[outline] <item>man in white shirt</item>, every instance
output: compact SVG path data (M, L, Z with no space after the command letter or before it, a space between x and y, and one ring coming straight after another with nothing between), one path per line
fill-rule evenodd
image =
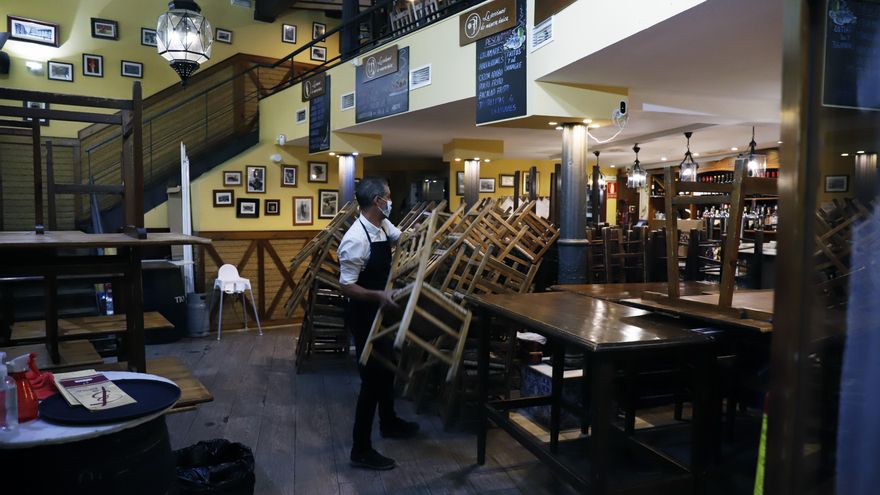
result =
M391 267L391 243L400 238L400 231L388 219L392 205L389 186L383 178L372 177L361 180L356 195L361 214L345 234L337 251L340 264L340 283L343 294L349 298L346 316L347 325L354 338L358 357L361 356L375 316L381 307L399 311L398 305L392 300L392 290L385 290ZM378 405L380 420L380 432L384 438L410 438L419 431L419 424L399 419L394 410L394 373L371 358L366 366L359 367L362 382L355 415L351 461L353 466L384 470L395 468L395 461L380 454L372 448L371 437L373 419ZM393 348L389 339L374 343L374 350L393 362Z

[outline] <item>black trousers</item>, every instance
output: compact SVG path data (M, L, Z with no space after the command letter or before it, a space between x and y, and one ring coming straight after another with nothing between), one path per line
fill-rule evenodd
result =
M369 359L367 366L359 365L359 371L361 379L361 386L356 408L354 425L352 451L362 451L372 448L371 437L372 427L377 406L379 411L380 428L398 419L394 410L394 372L373 359ZM370 312L352 311L349 315L349 328L354 337L358 361L362 354L373 320ZM389 360L393 359L393 344L388 338L374 344L374 352L379 352Z

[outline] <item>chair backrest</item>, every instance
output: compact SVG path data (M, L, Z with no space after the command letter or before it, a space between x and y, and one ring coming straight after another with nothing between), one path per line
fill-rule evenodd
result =
M231 264L224 264L219 269L217 278L221 281L233 281L239 279L240 277L237 267Z

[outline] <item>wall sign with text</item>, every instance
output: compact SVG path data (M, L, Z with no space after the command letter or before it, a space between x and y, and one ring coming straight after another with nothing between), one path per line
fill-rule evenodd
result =
M831 0L826 5L826 24L825 53L822 103L826 106L875 110L880 110L880 64L877 57L878 41L880 37L880 4L873 1L861 0L851 0L847 2L838 2Z
M322 95L318 96L313 96L309 101L309 153L318 153L330 150L331 126L330 87L330 78L328 75L324 81L324 91Z
M513 28L487 37L478 41L476 49L476 124L482 124L524 116L527 110L527 93L526 6L525 0L517 0L516 5L516 17L518 21Z
M302 84L302 102L309 101L313 98L324 95L326 90L326 82L327 78L326 73L322 73L304 80Z
M363 58L362 63L365 81L371 81L378 78L398 72L398 46L395 45Z
M356 69L356 83L355 116L356 124L409 111L409 47L397 50L397 71L392 73L386 73L382 76L369 78L367 72L368 66L366 62Z
M517 25L517 0L496 0L459 15L460 29L460 46L464 46L489 36L512 28Z

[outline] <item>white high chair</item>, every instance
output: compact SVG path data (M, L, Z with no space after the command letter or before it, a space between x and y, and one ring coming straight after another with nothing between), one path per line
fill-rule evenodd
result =
M214 294L218 289L220 292L220 302L218 314L217 341L220 341L222 323L223 301L225 294L241 294L243 314L245 330L248 330L246 303L244 294L245 290L249 291L251 302L258 328L259 335L263 335L250 281L248 279L240 277L238 270L234 265L229 264L225 264L219 268L219 272L212 291L212 308Z

